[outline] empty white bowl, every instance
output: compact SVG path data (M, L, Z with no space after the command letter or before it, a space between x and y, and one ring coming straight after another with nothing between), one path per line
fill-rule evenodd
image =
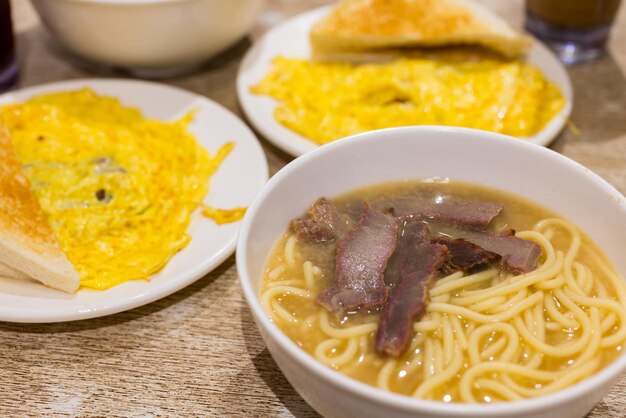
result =
M626 232L626 199L613 187L594 173L575 162L551 150L508 137L483 131L445 127L407 127L370 132L328 144L293 161L270 179L247 211L240 232L237 250L237 266L245 297L269 351L284 374L301 396L314 408L326 417L459 417L470 418L489 417L526 418L583 417L611 387L626 367L626 355L622 356L596 374L573 386L553 394L526 400L485 405L453 404L421 400L386 392L349 378L319 363L290 340L266 315L259 300L261 280L270 252L293 218L301 216L319 196L332 197L363 186L396 180L440 177L474 183L509 191L532 200L568 218L584 230L605 252L622 274L626 277L626 259L623 255Z
M65 47L74 53L90 60L110 65L141 71L175 72L180 69L192 67L224 50L242 38L251 28L262 6L262 0L31 0L34 6L45 25Z

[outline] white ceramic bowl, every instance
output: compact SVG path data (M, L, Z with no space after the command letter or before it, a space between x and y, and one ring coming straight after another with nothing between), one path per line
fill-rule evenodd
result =
M193 66L211 57L230 46L243 37L251 28L262 6L263 0L31 0L34 6L45 25L65 47L74 53L91 60L110 65L140 70L173 70Z
M622 275L626 277L626 259L623 255L626 232L626 199L614 188L594 173L575 162L549 149L497 134L460 128L432 127L407 127L370 132L328 144L296 159L271 178L249 208L242 224L237 247L237 267L245 296L265 343L281 370L300 395L314 408L326 417L459 417L470 418L487 417L528 418L583 417L613 385L626 366L625 354L595 375L565 390L549 395L528 400L487 405L451 404L415 399L382 391L342 375L316 361L288 338L266 316L259 300L261 278L270 252L291 219L302 215L314 200L321 196L331 197L358 187L394 180L441 177L475 183L506 190L530 199L572 220L590 235L616 265Z

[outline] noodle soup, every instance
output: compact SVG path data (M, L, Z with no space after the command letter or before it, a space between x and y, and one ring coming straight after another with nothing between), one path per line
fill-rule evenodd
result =
M594 243L572 223L529 201L500 191L463 183L430 183L415 181L380 185L354 191L330 200L344 218L348 230L354 231L362 221L364 204L392 213L407 209L413 196L427 196L426 200L436 202L448 197L463 202L477 200L502 203L504 209L488 224L492 231L515 230L515 237L538 246L541 254L531 272L515 272L502 261L470 272L443 268L429 287L424 316L412 322L409 343L396 357L377 351L377 335L385 307L367 306L332 312L320 302L336 280L339 240L325 239L312 243L290 230L281 238L269 260L262 283L261 302L268 316L300 347L322 363L349 376L382 389L418 398L449 402L488 403L536 397L563 389L597 372L620 355L626 335L626 288L622 278ZM424 221L434 236L448 237L448 229L427 217ZM387 284L387 300L393 297L393 285Z

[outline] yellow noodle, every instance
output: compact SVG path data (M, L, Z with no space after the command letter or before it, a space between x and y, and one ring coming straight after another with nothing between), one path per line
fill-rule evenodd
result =
M416 322L413 327L415 332L419 332L434 331L440 327L440 314L434 313L428 318L424 318L420 321Z
M275 280L277 281L267 283L266 286L268 288L274 288L279 286L283 286L293 287L301 289L306 289L305 281L300 279L289 279L285 280Z
M303 265L303 270L304 280L306 284L307 289L310 290L314 290L315 288L315 279L313 269L313 265L310 261L306 261Z
M312 329L316 321L317 317L317 315L310 315L303 320L301 324L301 327L304 332L308 332L308 330Z
M285 265L281 264L280 264L268 273L268 278L271 280L277 280L281 274L285 271Z
M547 322L546 325L546 329L549 331L555 332L556 331L560 331L566 329L565 327L557 322Z
M489 311L494 308L503 304L508 300L505 296L496 296L491 298L483 300L482 301L468 306L468 308L474 311L478 312L482 312Z
M565 276L561 274L558 274L555 278L543 280L543 281L534 284L534 288L545 290L557 288L562 287L565 282Z
M461 379L460 386L462 398L465 402L475 402L471 387L476 377L481 374L497 372L515 374L535 381L539 380L549 382L540 389L536 389L533 393L542 394L550 393L568 386L591 374L596 367L599 360L586 363L582 366L573 368L564 372L550 372L530 369L516 364L503 362L484 362L477 365L473 366L466 371Z
M295 257L295 248L297 241L295 235L291 235L287 240L284 251L285 259L290 267L294 266L296 262Z
M413 396L423 398L436 387L445 383L455 377L461 369L463 365L463 357L458 348L455 352L453 359L449 366L444 370L440 371L437 375L424 381L414 392Z
M409 373L415 373L418 368L423 366L423 353L420 351L412 356L411 360L406 366L404 369Z
M623 342L626 338L626 326L623 326L626 322L626 312L620 304L613 300L609 299L592 298L584 296L576 295L569 291L569 289L564 289L564 292L568 294L572 299L574 301L588 307L596 307L601 308L606 311L610 311L614 312L619 316L620 322L622 325L618 332L602 339L602 347L608 347L617 345Z
M477 379L475 385L478 388L487 390L497 394L501 398L505 400L519 400L524 398L509 387L495 380L482 378L484 379Z
M515 281L507 285L478 291L468 291L464 293L467 295L451 299L451 303L459 305L465 305L477 303L485 299L497 296L507 295L555 276L563 267L563 257L561 253L557 253L554 263L547 269L539 268L533 272L522 275Z
M277 316L283 321L290 323L295 324L299 322L297 318L292 314L290 313L284 308L276 301L272 301L271 304L273 311L275 314Z
M328 336L336 338L351 338L369 334L373 332L377 329L377 323L375 322L344 328L337 328L331 325L328 312L324 310L320 311L319 322L321 330Z
M495 356L508 344L508 339L501 337L491 342L491 344L482 351L480 357L483 359L488 359Z
M495 307L491 308L490 313L494 314L506 311L510 309L519 302L526 298L528 295L528 289L524 288L526 289L522 289L509 298L506 303L504 303L499 307Z
M453 280L449 280L442 283L444 279L437 281L429 293L431 297L439 295L443 293L449 293L460 288L465 288L489 279L499 272L495 269L490 269L464 277L462 277L462 272L457 272L461 274L450 275L447 279L453 276Z
M577 276L579 286L580 286L585 294L589 296L593 289L593 280L591 276L591 273L587 267L575 261L572 265L574 269L576 278Z
M313 266L313 273L318 277L320 277L322 275L322 271L319 267L315 266Z
M512 307L508 311L497 314L491 315L482 314L461 306L457 306L450 303L445 304L441 303L433 303L429 305L428 310L432 312L436 312L461 315L463 317L479 323L498 322L509 320L524 310L529 308L540 302L543 297L543 292L539 291L531 296L523 300Z
M453 273L439 279L436 282L431 290L431 294L432 294L432 290L439 287L444 285L449 282L459 280L457 279L463 278L464 275L462 271L458 271Z
M394 360L390 360L388 363L383 366L378 374L377 381L378 387L382 389L387 391L391 391L389 382L393 372L397 366L396 362Z
M434 373L434 341L431 339L427 339L424 343L423 366L422 364L423 374L423 381L427 381Z
M313 295L307 290L301 288L290 286L274 286L265 290L261 297L261 303L264 308L266 312L273 312L273 308L272 304L275 299L279 297L287 295L291 295L299 297L305 299L313 299Z
M354 360L359 348L358 338L349 338L346 343L340 339L335 338L331 338L320 343L316 348L314 354L315 358L321 362L334 368L338 368L352 360ZM337 350L337 348L343 344L345 345L343 352L337 355L330 356L326 354L333 350Z
M459 318L459 316L455 315L448 315L448 317L454 330L455 337L461 349L465 350L468 345L468 341L464 330Z
M593 358L597 353L600 348L601 342L601 329L600 327L598 310L595 306L590 309L591 337L589 343L585 346L581 353L576 360L576 363L583 363Z
M441 331L443 335L443 340L444 360L446 365L450 364L455 353L454 344L454 331L450 321L446 315L442 324Z
M568 357L582 350L589 341L591 336L590 320L585 316L580 319L584 318L582 325L583 335L575 341L567 344L553 345L547 344L535 337L527 328L519 316L518 316L513 319L516 328L525 341L536 350L552 357Z
M617 298L617 299L621 306L626 304L626 286L623 286L624 280L611 264L606 262L606 259L594 248L588 245L587 249L587 253L593 258L596 265L600 268L607 280L611 285L613 289L613 293Z
M433 367L434 373L432 374L436 375L440 373L443 369L444 365L444 356L442 344L440 339L434 339L433 361L434 369Z
M447 294L443 294L435 296L430 295L430 301L434 302L438 302L445 303L449 302L451 295L446 293Z
M610 313L604 318L603 319L601 325L601 329L603 334L607 332L609 330L614 327L617 321L617 315L614 313Z
M505 334L509 343L501 358L502 361L509 361L517 350L519 342L518 334L512 325L505 323L494 323L490 324L486 324L479 327L470 335L468 349L468 353L471 364L474 365L478 364L482 362L479 345L481 340L485 335L496 332Z
M541 341L545 341L545 335L546 337L545 328L545 319L544 314L545 310L543 304L543 300L542 303L535 305L534 310L535 336Z
M410 352L415 352L421 345L423 343L427 336L427 334L422 332L416 332L416 333L412 341L408 350Z
M567 317L561 313L557 307L553 296L546 294L544 298L544 306L552 321L556 322L558 327L561 329L573 329L578 327L580 325L576 321Z

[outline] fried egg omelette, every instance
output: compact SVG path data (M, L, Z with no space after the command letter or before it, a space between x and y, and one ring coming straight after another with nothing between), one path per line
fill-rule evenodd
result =
M145 118L138 109L125 107L116 98L99 96L89 88L75 91L46 94L23 103L6 105L1 109L0 120L8 127L18 156L33 190L57 237L63 251L79 273L81 287L105 289L129 280L146 279L164 266L176 252L185 247L190 240L186 230L193 212L201 203L208 190L209 179L232 148L232 143L226 144L212 157L186 128L193 118L193 112L172 123Z
M283 125L321 145L349 135L382 128L413 125L446 125L481 129L519 137L529 137L541 131L565 105L565 99L557 86L545 78L540 70L520 60L486 59L447 59L403 58L384 64L317 63L301 59L278 57L273 62L271 69L257 85L252 87L252 93L270 96L278 101L274 114L275 119Z

